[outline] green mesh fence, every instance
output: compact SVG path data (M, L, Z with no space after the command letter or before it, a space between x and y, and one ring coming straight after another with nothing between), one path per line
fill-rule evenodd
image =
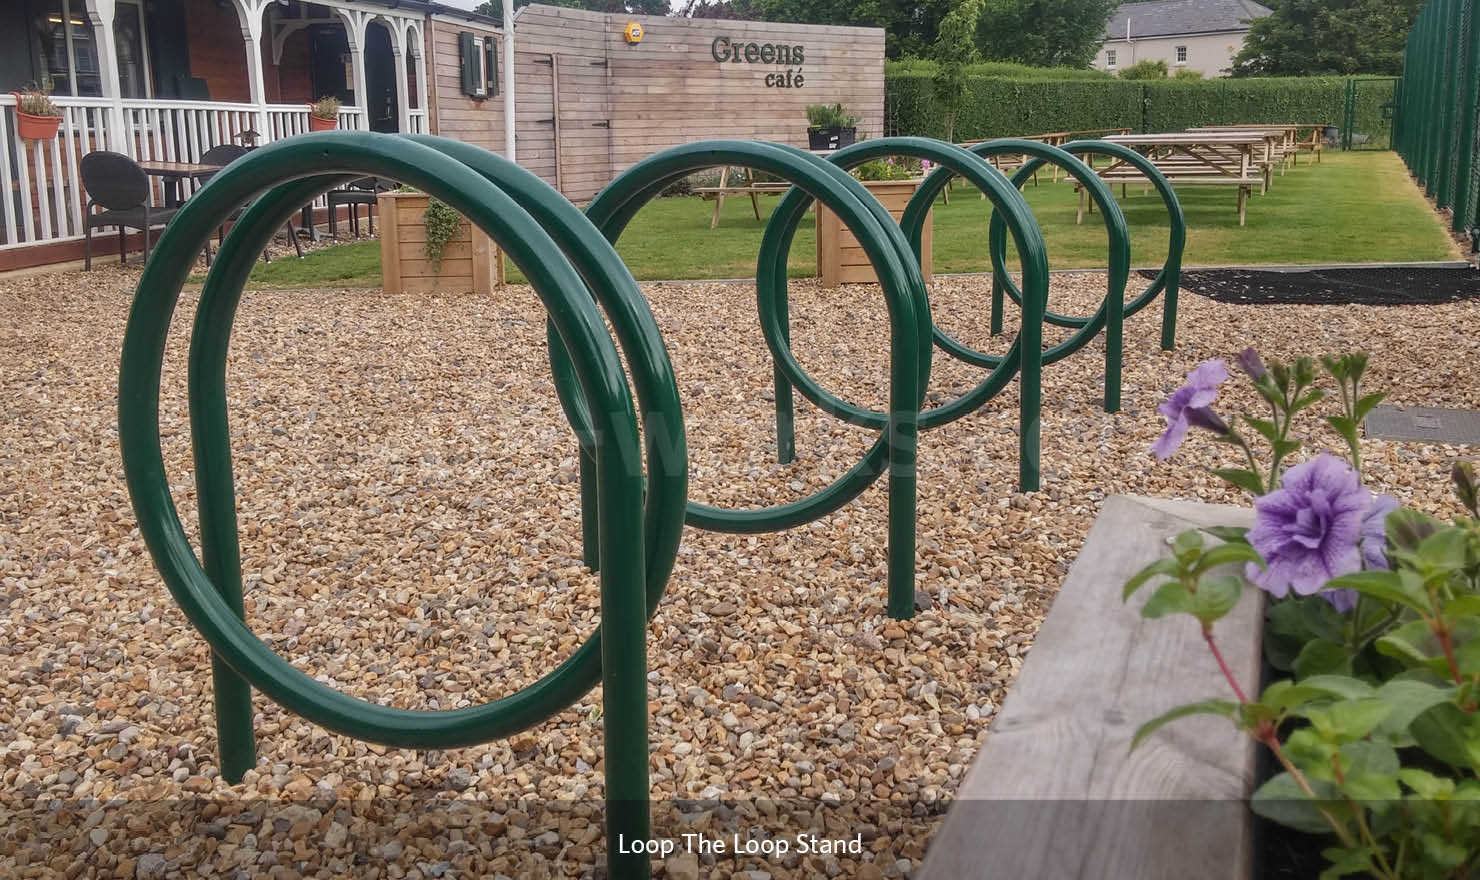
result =
M1393 130L1394 146L1420 184L1441 210L1451 210L1451 229L1468 234L1474 243L1480 222L1480 182L1477 178L1477 102L1480 98L1480 27L1475 23L1476 0L1431 0L1419 14L1407 43L1404 71L1396 92Z

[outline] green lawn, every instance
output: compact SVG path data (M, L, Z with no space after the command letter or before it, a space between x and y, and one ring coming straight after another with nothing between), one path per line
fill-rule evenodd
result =
M1178 193L1190 228L1183 265L1373 262L1453 259L1459 251L1393 152L1329 152L1319 166L1303 162L1275 179L1269 193L1250 197L1246 227L1237 225L1235 192L1229 187L1185 187ZM695 197L657 200L638 213L618 244L618 251L638 280L753 277L764 222L755 220L748 198L727 198L719 230L708 228L714 206ZM1041 174L1039 186L1027 185L1026 194L1045 236L1051 268L1094 268L1106 265L1106 246L1102 222L1096 213L1076 227L1074 187ZM380 284L378 243L358 242L319 250L300 260L289 258L258 266L251 277L253 286L272 288L332 286L374 287ZM937 203L934 222L936 272L984 271L989 266L984 244L988 208L972 188L955 187L949 207ZM1167 236L1164 210L1157 195L1132 186L1121 203L1132 232L1133 263L1138 266L1159 265L1165 257ZM788 267L795 277L815 272L813 220L809 215L798 232ZM761 215L767 217L778 196L761 197ZM511 265L510 279L522 280Z

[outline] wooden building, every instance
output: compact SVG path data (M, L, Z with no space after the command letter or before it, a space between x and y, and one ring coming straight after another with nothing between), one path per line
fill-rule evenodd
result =
M87 199L77 171L81 155L100 148L124 152L140 160L196 161L211 146L240 141L249 130L263 143L307 131L309 101L328 94L341 98L340 128L392 132L433 132L505 153L503 35L494 20L423 0L0 0L19 7L18 27L0 30L0 192L0 270L77 258ZM708 138L764 139L806 145L806 104L841 103L860 118L860 136L883 134L884 32L876 29L621 15L533 5L514 15L517 159L573 200L582 203L630 164L667 146ZM7 91L44 78L52 80L63 126L51 141L22 141L17 135L14 98Z

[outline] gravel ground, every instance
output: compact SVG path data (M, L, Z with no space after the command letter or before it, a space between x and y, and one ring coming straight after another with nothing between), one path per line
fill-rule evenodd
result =
M808 828L862 840L863 853L666 859L666 877L897 877L914 869L1006 693L1047 607L1106 494L1127 492L1239 501L1203 471L1227 451L1196 443L1162 466L1146 450L1161 426L1154 407L1196 363L1255 344L1269 357L1364 347L1374 353L1370 387L1389 389L1394 403L1480 408L1475 302L1394 308L1225 305L1185 295L1177 351L1158 351L1159 303L1128 321L1123 413L1099 411L1104 351L1098 343L1046 371L1042 492L1016 494L1015 385L977 414L921 436L918 572L932 605L907 623L884 617L885 499L881 484L826 520L782 534L734 536L687 530L667 597L650 629L652 772L660 829L744 828L756 839ZM0 873L7 877L138 876L569 877L601 874L599 693L515 738L446 753L387 749L327 733L258 697L259 768L234 788L216 778L208 653L164 589L139 538L123 487L115 429L116 367L135 271L116 268L0 283L0 630L0 818ZM351 694L410 708L454 708L503 696L545 674L594 627L597 581L581 567L575 451L547 374L541 308L524 287L491 299L324 290L249 293L239 314L229 371L249 623L303 670ZM747 284L647 285L682 385L696 499L729 506L773 504L812 493L856 462L873 435L800 408L797 464L773 464L768 360ZM798 358L831 390L876 407L885 401L885 314L876 289L825 292L806 282L793 289ZM1460 449L1370 441L1369 481L1420 508L1452 514L1441 480ZM195 522L183 394L185 335L196 298L185 295L167 363L163 412L166 462L187 529ZM986 344L987 289L981 278L945 278L932 289L934 319L957 337ZM1056 275L1053 308L1082 312L1100 296L1100 275ZM938 355L931 400L946 400L981 374ZM1224 399L1253 405L1240 387Z

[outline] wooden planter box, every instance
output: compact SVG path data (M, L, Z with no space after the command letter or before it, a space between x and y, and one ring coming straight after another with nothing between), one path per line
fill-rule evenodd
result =
M1159 730L1133 753L1128 748L1138 725L1179 704L1231 694L1194 621L1184 616L1149 621L1138 615L1150 589L1122 603L1123 584L1133 573L1166 554L1166 539L1183 531L1214 525L1251 525L1252 509L1114 495L1108 498L1037 636L1027 658L928 852L915 880L969 880L973 878L1094 878L1106 880L1250 880L1254 867L1252 820L1245 803L1256 782L1256 746L1226 719L1203 716L1181 719ZM1248 688L1258 686L1264 603L1246 595L1232 613L1214 626L1219 645L1235 676Z
M426 232L424 218L429 198L426 194L411 192L389 192L378 195L377 208L382 225L380 238L383 288L386 293L456 292L488 294L505 283L502 255L489 237L463 218L458 233L446 244L440 266L435 269L425 255Z
M843 283L877 283L877 277L867 256L855 237L843 224L838 216L819 203L817 207L817 255L818 271L824 288L834 288ZM924 178L889 181L863 181L865 185L897 222ZM927 213L922 238L921 270L927 284L932 280L932 212Z

